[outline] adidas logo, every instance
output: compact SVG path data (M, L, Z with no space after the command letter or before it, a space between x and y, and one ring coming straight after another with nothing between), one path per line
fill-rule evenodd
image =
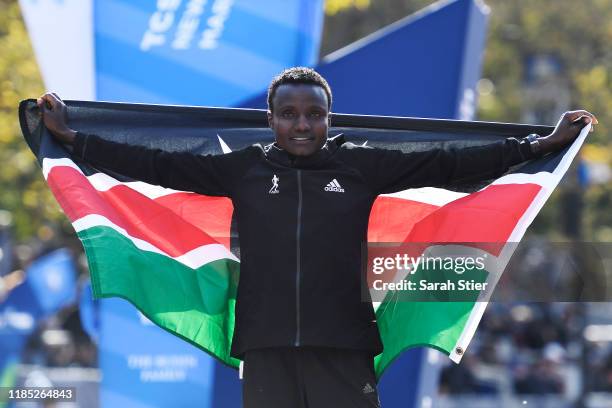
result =
M362 390L363 394L365 394L375 392L375 389L368 383L366 383Z
M340 186L340 185L336 179L334 179L324 187L324 191L340 192L342 193L346 191Z

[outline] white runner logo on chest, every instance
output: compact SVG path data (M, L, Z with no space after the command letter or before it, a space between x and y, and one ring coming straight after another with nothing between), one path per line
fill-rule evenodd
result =
M269 191L269 194L278 194L279 192L279 184L278 184L280 179L278 178L276 174L274 174L271 181L272 181L273 184Z

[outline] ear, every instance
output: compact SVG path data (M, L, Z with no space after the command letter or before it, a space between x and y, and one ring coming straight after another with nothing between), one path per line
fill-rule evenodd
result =
M332 124L331 126L331 117L332 113L330 111L328 114L328 128L331 128Z
M274 129L273 122L273 115L271 111L269 110L268 109L267 114L268 124L269 128Z

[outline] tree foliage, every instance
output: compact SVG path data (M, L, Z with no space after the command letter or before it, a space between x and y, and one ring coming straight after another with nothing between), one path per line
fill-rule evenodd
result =
M366 9L370 6L370 0L327 0L325 3L325 13L329 15L334 15L341 11L346 10L351 8Z
M43 87L37 64L16 1L0 0L0 162L2 166L0 173L0 209L12 213L13 227L18 239L23 240L33 236L47 237L51 231L48 224L54 220L63 219L59 212L59 208L49 191L34 157L24 142L18 123L18 105L20 100L35 97L42 93Z

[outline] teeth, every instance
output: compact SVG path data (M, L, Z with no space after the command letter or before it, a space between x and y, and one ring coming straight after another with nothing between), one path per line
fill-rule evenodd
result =
M311 138L293 138L291 139L301 141L305 140L309 140Z

